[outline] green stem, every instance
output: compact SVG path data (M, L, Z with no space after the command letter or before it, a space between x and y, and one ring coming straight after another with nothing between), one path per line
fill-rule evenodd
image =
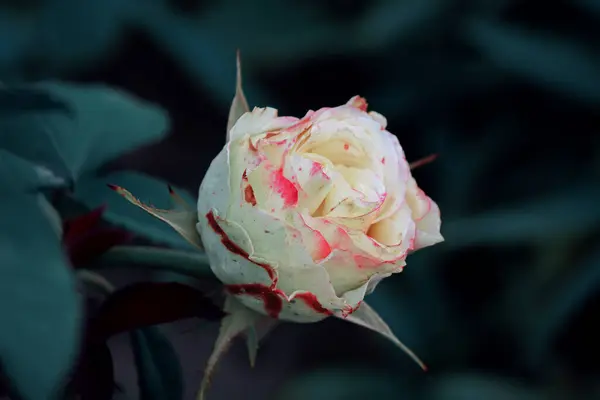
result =
M93 271L85 269L81 269L76 271L76 275L81 281L98 289L105 295L107 296L114 292L115 288L107 279Z
M205 279L208 277L213 277L208 258L205 253L146 246L116 246L104 254L99 260L96 266L101 269L121 266L125 264L138 265L148 269L154 269L164 271L170 271L200 279Z

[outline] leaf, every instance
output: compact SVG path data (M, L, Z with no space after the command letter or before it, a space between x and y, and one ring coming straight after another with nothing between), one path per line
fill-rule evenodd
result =
M14 88L5 86L0 84L0 118L7 116L14 116L15 114L37 112L60 112L69 113L71 110L67 107L65 103L51 96L47 91L33 88Z
M92 321L93 327L91 331L96 340L105 340L117 334L148 326L171 322L183 319L195 317L207 320L217 320L222 318L224 313L199 290L180 283L164 283L144 282L130 285L113 293L104 303Z
M107 204L107 210L103 217L110 223L124 228L143 238L153 242L187 250L201 248L201 242L196 229L197 215L195 208L195 200L181 189L175 189L179 194L175 200L169 192L175 192L169 185L154 178L140 173L128 171L120 171L106 176L90 177L81 180L75 188L74 198L92 209L102 204ZM194 204L193 210L162 210L143 204L132 195L129 190L161 207L169 207L173 202L180 203L182 198L189 204ZM115 191L123 197L116 196ZM165 223L157 219L169 221ZM128 201L138 206L134 207Z
M61 217L56 209L48 200L44 195L38 194L37 198L39 207L48 220L55 233L57 238L62 239L63 231L63 223Z
M235 124L240 117L245 113L250 111L248 103L243 92L242 83L242 76L240 54L238 49L236 56L236 86L235 95L230 108L228 117L228 121L226 131L226 141L228 142L230 137L229 133L231 129Z
M167 210L161 209L142 203L127 190L122 187L111 185L107 185L112 189L131 203L139 207L155 217L165 222L181 235L185 239L191 244L196 246L200 249L202 249L202 243L196 228L198 221L198 216L196 211L185 210L187 211Z
M74 280L62 251L61 245L49 219L40 208L37 196L32 194L12 193L5 188L0 191L0 213L0 315L3 327L0 331L0 361L5 372L22 398L26 400L54 399L72 365L78 348L79 338L80 307Z
M483 214L466 217L446 222L443 230L447 241L445 245L454 248L484 244L529 243L536 241L553 238L557 235L572 237L595 227L600 221L600 190L590 185L567 187L559 195L529 202L518 207L489 211Z
M84 215L66 220L63 225L63 242L71 263L74 268L80 268L88 265L115 246L129 243L132 239L132 234L121 229L108 227L103 227L99 226L106 207L100 207Z
M377 313L377 312L364 302L362 302L359 308L349 315L345 317L340 314L336 314L336 317L346 321L366 328L374 331L380 334L389 340L411 357L425 372L427 369L426 365L405 345L396 337L389 327Z
M140 400L161 400L170 399L174 400L183 399L184 391L183 373L178 354L168 338L156 327L148 327L131 332L131 340L138 376L138 382L140 393Z
M77 180L82 174L96 170L105 163L142 145L157 141L166 135L168 124L168 119L164 111L122 92L99 85L80 86L56 82L46 82L25 86L34 91L44 91L64 104L69 111L58 110L33 110L27 113L18 113L0 118L0 148L4 148L18 156L43 165L62 177Z
M8 186L12 190L27 192L35 192L45 189L63 187L67 185L65 180L55 175L49 170L44 167L34 164L3 149L0 149L0 178L4 185Z
M138 264L143 266L148 269L152 268L165 271L170 271L200 279L214 276L210 268L209 260L205 253L194 251L186 251L174 249L142 246L118 246L111 249L100 258L98 264L94 267L104 268L112 266L120 266L117 264Z
M260 342L262 340L278 325L279 321L276 319L265 317L258 320L253 326L249 327L246 333L246 343L249 355L249 359L251 367L255 366L257 354Z
M519 382L506 379L500 379L496 376L492 376L469 374L453 374L440 377L431 384L427 386L427 390L423 398L434 400L452 400L456 399L467 400L503 400L507 399L516 400L539 400L546 399L547 395L540 392L536 392L520 385Z
M594 103L600 102L600 62L591 51L584 48L574 41L567 42L562 39L518 28L496 24L480 20L474 20L465 25L464 38L478 49L482 55L500 67L520 76L531 82L548 89Z
M99 221L105 208L101 207L89 213L78 218L65 221L63 241L72 266L75 268L80 268L88 265L115 246L122 245L130 242L134 238L132 234L121 229L108 227L101 227L95 226L101 221Z
M343 400L366 399L370 398L385 399L405 398L409 399L415 398L413 393L406 391L411 386L398 384L402 378L397 376L386 376L382 373L371 369L356 369L345 366L337 368L320 369L297 377L285 383L275 398L283 400L297 400L314 399ZM403 397L398 397L399 392L403 393Z
M246 307L240 303L232 296L227 296L224 308L224 311L229 315L222 319L218 337L210 357L209 357L200 388L197 395L197 400L204 400L210 384L211 379L217 364L220 359L228 349L234 338L243 333L265 318L265 317Z
M547 360L545 357L552 352L552 346L557 336L572 317L587 299L592 298L598 291L600 287L600 248L596 248L578 265L571 265L566 272L555 277L551 285L545 285L537 290L529 290L528 296L525 300L535 307L531 316L521 323L515 325L518 329L517 335L522 343L527 363L535 368L541 368Z

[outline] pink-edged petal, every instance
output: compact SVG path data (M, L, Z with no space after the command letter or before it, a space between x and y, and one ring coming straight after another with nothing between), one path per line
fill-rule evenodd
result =
M248 183L252 186L257 205L264 210L271 213L278 214L283 210L292 208L297 206L299 198L299 193L298 189L294 183L284 175L283 168L276 165L271 164L268 160L264 160L253 170L247 174Z
M288 156L283 171L284 176L291 182L295 183L299 192L299 196L297 208L301 210L306 209L311 214L315 213L330 192L333 186L331 175L333 166L327 159L313 154L299 154L295 153Z
M303 235L305 243L310 244L310 238L318 233L330 251L328 255L321 259L314 260L326 270L330 279L336 294L340 296L369 280L372 276L383 273L401 272L407 252L397 249L388 248L376 243L361 232L356 233L358 237L353 237L350 231L326 219L312 217L306 214L297 214L293 223ZM361 248L360 244L367 248Z
M414 178L411 178L407 185L406 200L412 211L412 217L416 224L417 232L415 240L414 249L415 250L430 246L443 241L444 239L440 232L441 224L440 210L436 203L419 188Z
M416 225L412 218L410 209L406 203L388 218L371 225L367 233L369 237L375 240L379 243L386 246L397 246L400 252L407 252L413 250L416 232Z
M278 117L278 112L276 109L268 107L264 108L255 107L252 111L243 113L229 131L229 140L236 140L246 135L254 135L262 133L281 129L291 125L297 120L297 118L283 117Z
M335 293L326 270L315 263L309 246L303 242L303 238L289 222L244 202L229 201L237 191L222 184L224 175L227 171L227 152L221 152L211 166L215 171L207 173L207 177L201 186L197 211L203 215L198 225L214 273L225 284L228 291L250 308L275 318L300 322L313 322L324 318L337 310L344 308L345 304Z
M371 111L368 113L370 117L378 123L379 123L382 129L385 129L387 126L387 120L384 116L379 113L374 111Z
M345 104L357 108L362 111L366 112L368 105L366 99L360 96L357 95L353 97Z
M399 209L401 205L405 201L406 185L410 177L410 169L406 160L404 152L396 136L386 131L381 131L381 139L383 143L383 148L388 149L383 152L379 161L383 169L384 183L388 194L378 216L374 222L380 221L389 217Z

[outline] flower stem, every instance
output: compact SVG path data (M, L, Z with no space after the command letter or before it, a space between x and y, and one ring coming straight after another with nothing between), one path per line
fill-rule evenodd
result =
M143 268L174 272L199 279L205 279L213 276L208 259L205 253L147 246L116 246L101 256L95 266L100 269L116 267L120 267L124 264L142 266Z

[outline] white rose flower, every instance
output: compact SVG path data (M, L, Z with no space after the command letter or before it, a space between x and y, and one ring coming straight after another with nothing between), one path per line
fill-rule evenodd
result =
M308 112L304 118L278 117L274 108L257 108L242 115L229 132L229 141L210 166L200 187L198 203L198 229L215 274L226 286L227 291L248 307L271 317L298 322L315 322L335 313L350 314L382 278L401 271L410 252L442 241L439 208L416 184L397 138L386 130L386 119L378 113L368 112L366 101L356 95L345 105Z

